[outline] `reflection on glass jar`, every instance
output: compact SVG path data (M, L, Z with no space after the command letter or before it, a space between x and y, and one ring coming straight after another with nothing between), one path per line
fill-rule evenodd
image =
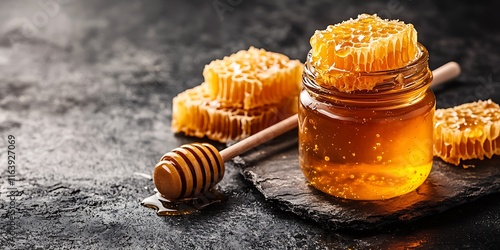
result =
M315 71L310 61L310 53L306 63L303 77L304 89L300 94L299 115L299 162L306 179L316 188L328 194L341 198L361 200L375 200L386 199L404 194L414 190L423 183L431 171L433 154L432 148L433 130L433 119L435 107L435 96L429 88L433 76L428 66L428 51L419 43L420 54L416 60L403 68L388 71L372 72L356 72L355 80L376 80L378 85L372 90L354 91L349 93L341 92L334 89L321 87Z

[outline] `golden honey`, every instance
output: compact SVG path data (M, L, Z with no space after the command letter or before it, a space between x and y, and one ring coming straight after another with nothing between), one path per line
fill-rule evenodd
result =
M428 51L418 43L417 59L399 68L372 72L355 72L355 80L376 81L372 89L344 92L321 81L326 78L320 75L313 65L312 52L309 53L303 76L304 90L300 93L299 110L299 162L305 176L312 186L323 192L340 198L362 200L375 200L386 199L404 194L414 190L425 181L431 170L433 154L433 119L435 108L435 97L429 87L433 75L428 67ZM332 74L346 72L339 70Z

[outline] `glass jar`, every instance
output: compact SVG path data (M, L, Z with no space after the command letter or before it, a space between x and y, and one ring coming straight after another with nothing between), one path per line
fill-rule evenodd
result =
M322 87L318 82L320 78L310 62L311 53L309 53L303 76L304 88L300 95L299 110L299 162L306 179L317 189L323 192L340 198L360 200L383 200L413 191L423 183L431 171L433 156L433 119L435 108L435 96L429 88L433 76L428 66L428 51L420 44L418 58L405 67L387 71L369 72L354 72L357 79L376 80L377 84L372 91L360 90L347 93L331 88Z

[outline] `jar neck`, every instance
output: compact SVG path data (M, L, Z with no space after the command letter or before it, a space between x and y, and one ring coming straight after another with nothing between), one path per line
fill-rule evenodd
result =
M324 79L315 69L311 60L311 52L308 53L307 60L304 67L303 80L304 89L313 97L317 99L347 105L354 105L359 106L370 105L370 107L381 106L407 105L416 102L423 98L432 80L432 73L428 66L428 52L424 46L418 44L419 50L418 57L413 61L404 67L391 70L371 72L348 72L340 70L332 70L334 75L344 74L352 76L354 75L357 80L361 79L363 80L376 81L377 83L372 90L358 90L350 92L342 92L333 87L326 88L324 84L321 84L320 79Z

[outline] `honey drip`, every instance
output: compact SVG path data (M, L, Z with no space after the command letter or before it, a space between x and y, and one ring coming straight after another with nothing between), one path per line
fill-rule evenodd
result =
M184 199L178 200L169 200L161 196L161 194L157 192L153 195L144 199L141 203L143 206L157 210L157 215L162 216L171 216L186 215L195 213L199 213L202 209L210 205L224 202L228 198L213 188L193 198Z

